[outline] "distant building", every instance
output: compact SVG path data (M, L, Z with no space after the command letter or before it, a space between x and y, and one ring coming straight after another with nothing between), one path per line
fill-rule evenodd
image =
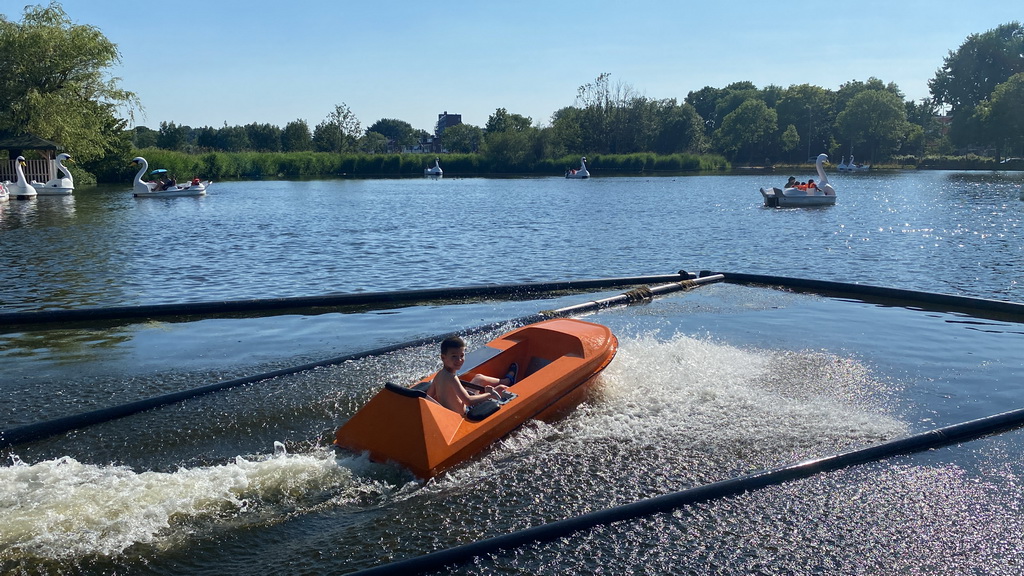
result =
M435 136L441 138L445 129L449 127L455 126L463 123L462 120L461 114L450 114L446 111L443 113L438 115L438 120L435 129Z
M462 119L461 114L450 114L446 111L439 115L434 134L422 137L417 144L410 146L405 146L402 152L411 153L422 153L437 154L446 152L443 145L443 132L447 128L462 124Z

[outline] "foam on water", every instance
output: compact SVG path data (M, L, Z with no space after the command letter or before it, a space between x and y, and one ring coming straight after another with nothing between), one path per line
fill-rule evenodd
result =
M255 522L297 509L307 509L330 497L331 503L357 502L370 495L392 491L393 486L353 474L360 466L359 459L337 460L330 449L306 454L287 454L279 443L274 456L238 457L232 462L214 466L180 469L174 472L137 472L122 466L101 466L84 464L69 456L28 465L15 458L12 465L0 468L0 506L5 520L0 524L0 548L8 561L14 556L66 559L95 555L115 555L138 543L160 544L176 540L195 523L227 517Z
M427 486L440 491L482 481L545 470L545 486L557 485L566 490L597 491L607 490L605 476L616 477L614 485L631 490L634 483L652 481L662 490L672 491L750 471L769 468L906 435L909 426L884 408L895 384L878 380L858 360L820 351L749 350L716 342L713 338L678 335L666 339L653 333L621 338L619 352L593 388L594 395L562 421L547 423L531 421L497 444L489 454L448 471ZM627 501L637 498L632 492L611 497ZM652 474L666 474L664 483L650 480Z
M868 370L854 360L816 351L746 350L716 342L709 338L695 338L679 335L664 341L649 333L623 342L614 362L603 372L599 400L586 409L586 419L574 419L576 438L599 436L622 440L635 438L639 435L668 437L703 450L725 451L741 458L747 450L763 444L776 453L783 451L797 453L830 439L842 445L872 442L905 434L907 425L883 412L881 405L889 385L872 379Z

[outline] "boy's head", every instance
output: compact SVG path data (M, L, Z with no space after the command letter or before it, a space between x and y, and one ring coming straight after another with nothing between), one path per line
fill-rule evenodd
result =
M456 336L447 338L441 342L441 358L445 369L455 372L464 364L466 343L462 338Z
M456 336L452 336L444 339L441 344L441 354L444 355L450 350L454 348L466 348L466 342L460 337Z

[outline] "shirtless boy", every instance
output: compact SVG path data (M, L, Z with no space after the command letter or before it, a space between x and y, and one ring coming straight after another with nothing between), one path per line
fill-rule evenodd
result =
M472 383L483 387L485 393L470 394L463 385L457 375L465 360L465 341L458 337L445 338L441 345L441 359L444 367L434 376L427 393L442 405L460 414L465 414L470 407L492 398L502 400L502 393L516 380L517 366L513 364L505 378L500 379L483 375L474 376Z

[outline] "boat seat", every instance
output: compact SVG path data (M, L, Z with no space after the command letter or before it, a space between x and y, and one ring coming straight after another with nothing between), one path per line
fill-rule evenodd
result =
M537 356L532 356L527 365L525 373L521 374L517 380L521 380L528 376L532 375L551 363L553 361Z
M425 391L417 388L409 388L389 382L385 383L385 389L386 389L404 396L415 398L426 398L428 397Z

